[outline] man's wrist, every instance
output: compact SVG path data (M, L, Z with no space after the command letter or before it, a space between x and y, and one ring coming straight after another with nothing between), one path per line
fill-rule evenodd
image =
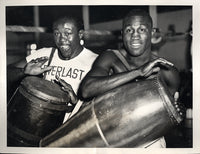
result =
M72 93L69 93L70 99L71 104L75 105L78 101L78 99L75 93L74 92L70 92Z
M23 76L24 75L25 77L26 73L25 75L25 69L23 68L21 68L21 72Z
M135 69L131 71L132 73L132 75L134 79L138 77L142 76L141 70Z
M21 73L23 77L25 77L29 75L25 72L25 68L21 68Z

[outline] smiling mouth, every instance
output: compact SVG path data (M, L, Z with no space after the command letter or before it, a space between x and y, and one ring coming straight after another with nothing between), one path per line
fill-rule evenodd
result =
M134 48L138 48L142 45L139 43L133 43L130 45Z
M65 49L65 50L70 48L70 46L68 45L61 45L60 47L61 49Z

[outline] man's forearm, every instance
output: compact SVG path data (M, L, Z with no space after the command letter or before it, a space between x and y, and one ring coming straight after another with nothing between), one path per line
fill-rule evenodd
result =
M139 76L140 76L138 71L136 70L132 70L134 71L125 72L118 74L117 74L110 76L97 76L99 77L93 76L89 76L84 80L83 81L80 88L81 94L84 99L94 97L98 95L106 92L117 87L122 85L131 81Z

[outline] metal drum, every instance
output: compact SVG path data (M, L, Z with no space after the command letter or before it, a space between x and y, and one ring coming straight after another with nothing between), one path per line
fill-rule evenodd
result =
M151 79L127 84L112 90L96 98L86 106L76 115L52 133L44 138L40 142L40 146L57 147L140 147L162 136L175 125L180 123L182 119L172 104L173 98L166 89L164 84L157 78Z
M8 140L7 142L8 146L39 146L39 141L44 137L49 134L57 128L63 123L64 116L68 107L67 105L69 101L69 97L67 93L61 90L61 87L58 85L49 81L36 77L30 77L25 78L21 83L18 89L11 100L8 105L7 122L8 129L7 134Z

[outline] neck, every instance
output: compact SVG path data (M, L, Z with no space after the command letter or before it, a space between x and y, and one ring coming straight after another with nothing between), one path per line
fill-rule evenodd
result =
M83 50L83 46L79 45L81 46L77 46L76 48L72 49L73 50L71 56L69 57L63 57L59 51L58 53L59 58L61 58L63 60L69 60L74 58L79 55L82 51ZM59 49L58 48L58 50L59 50Z
M126 56L126 58L128 62L132 68L137 68L144 65L145 63L149 62L152 58L151 54L151 50L149 49L148 49L144 52L145 53L139 56L135 56L137 57L132 56L127 53Z
M79 45L81 46L77 46L77 48L75 48L73 53L70 58L71 59L77 56L82 52L83 48L83 46Z

